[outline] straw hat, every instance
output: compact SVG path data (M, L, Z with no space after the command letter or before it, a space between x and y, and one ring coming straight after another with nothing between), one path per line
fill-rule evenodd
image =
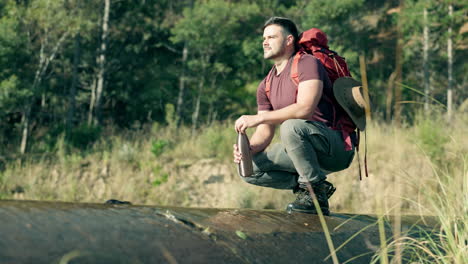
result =
M334 83L333 88L334 95L338 102L348 114L356 125L359 130L363 131L366 126L366 109L368 105L365 100L362 91L362 87L361 83L357 81L350 77L342 77L337 79Z

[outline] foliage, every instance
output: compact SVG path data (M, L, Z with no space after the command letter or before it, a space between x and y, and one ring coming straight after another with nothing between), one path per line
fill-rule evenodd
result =
M445 144L449 142L449 134L447 133L448 127L445 125L446 121L442 118L440 114L434 114L429 118L422 113L417 116L415 127L416 132L414 135L414 140L422 149L434 163L438 164L445 159L443 159L446 152L445 149Z
M159 186L162 184L167 182L168 180L169 174L163 170L161 166L156 166L153 170L153 172L156 177L152 184L155 187Z
M85 149L92 145L94 143L98 141L101 136L102 129L98 126L90 125L82 125L80 126L75 128L72 132L68 141L73 147L81 149Z
M30 95L29 91L21 89L19 86L19 81L16 75L12 75L0 82L0 109L2 109L6 112L10 112L15 109L18 101L22 101L26 97Z
M248 237L245 233L239 230L236 230L235 233L238 237L244 240L246 240Z
M249 45L243 40L250 37L258 23L259 8L256 4L236 3L221 1L197 1L193 7L185 8L183 12L183 18L177 22L170 32L174 35L170 38L173 43L186 45L189 51L187 64L191 80L195 84L192 92L194 99L198 95L211 95L201 97L202 110L202 114L207 117L209 123L215 114L220 118L225 118L227 114L222 106L231 104L235 101L242 99L237 97L236 89L245 85L245 77L242 72L237 70L245 68L246 64L242 58L244 57L243 51L240 47Z
M199 152L203 158L224 158L229 157L229 155L232 151L232 145L235 140L235 131L232 125L228 122L224 123L220 123L214 124L207 128L203 129L196 139L194 141L197 147Z
M262 59L261 26L270 15L291 17L302 30L317 26L327 32L330 48L346 57L353 76L360 80L359 55L367 55L369 86L375 114L381 115L386 103L386 90L390 76L395 67L395 49L396 21L403 21L402 33L405 43L403 58L403 83L421 91L424 70L421 63L422 49L422 10L426 7L430 14L428 23L430 40L429 68L431 79L431 96L441 102L446 103L448 26L452 27L452 36L454 43L454 105L461 105L466 97L466 43L466 1L424 0L407 0L403 9L398 8L398 1L376 1L356 0L336 1L270 0L254 1L187 0L181 1L149 0L145 1L111 1L105 67L101 130L115 126L124 129L142 130L153 124L169 125L174 128L180 123L203 129L219 121L235 119L238 115L256 112L255 94L257 86L271 66L271 62ZM52 151L54 143L65 130L74 147L88 146L103 136L96 128L87 127L96 86L102 26L103 6L102 1L49 0L14 1L5 0L0 3L0 114L0 142L4 147L0 152L18 153L26 116L30 112L31 150ZM213 157L228 150L223 143L226 137L213 131L209 145L212 149L202 154L206 157ZM402 100L420 102L424 98L404 89ZM415 103L403 111L409 121L415 120L414 109L419 107ZM448 6L451 2L454 9L453 17L448 17ZM71 91L76 77L76 93ZM182 109L176 109L180 100ZM188 51L184 60L184 47Z
M169 141L163 139L159 139L157 140L152 142L151 146L151 151L154 155L155 157L159 157L164 151L167 146L169 145Z
M406 0L403 8L395 1L346 0L342 1L268 0L253 1L181 0L111 1L108 40L101 44L104 1L54 0L4 1L0 3L0 149L0 198L12 198L11 190L19 186L25 190L25 198L99 202L108 196L126 196L135 203L172 205L262 208L281 208L292 198L289 193L242 185L231 161L235 133L232 120L238 116L256 112L255 89L273 64L262 59L262 25L269 16L292 17L301 31L316 26L327 32L330 48L347 58L353 77L361 79L359 56L365 55L374 116L381 116L386 106L388 88L395 68L397 25L402 24L401 31L404 44L402 57L403 69L402 84L422 91L424 73L429 74L431 83L430 97L441 104L447 103L448 64L447 39L453 38L453 81L454 105L466 104L467 90L466 0ZM341 191L333 197L332 205L336 211L366 213L374 212L377 198L393 207L395 184L406 175L413 181L403 187L402 211L436 213L442 226L436 237L422 233L419 241L401 240L417 262L466 263L466 179L466 121L448 124L440 112L420 114L419 104L424 98L406 88L402 101L414 102L403 109L407 124L402 128L393 123L372 125L369 134L370 139L369 179L355 184L339 173L333 180ZM97 126L88 125L96 87L100 47L107 44L102 107L102 123ZM33 153L16 159L25 126L31 133ZM422 63L424 26L429 29L429 53L427 73ZM357 165L343 174L357 175ZM423 19L423 9L429 12L428 22ZM450 3L453 7L453 16L447 15ZM31 113L28 128L23 120ZM237 235L244 240L246 235L238 230ZM457 119L467 112L455 113ZM180 101L183 109L176 109Z

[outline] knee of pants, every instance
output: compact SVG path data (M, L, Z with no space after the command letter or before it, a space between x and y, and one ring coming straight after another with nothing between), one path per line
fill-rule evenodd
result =
M280 127L280 132L281 138L283 142L288 140L293 137L297 137L300 133L300 127L304 124L304 120L298 119L290 119L283 122Z
M247 183L254 185L259 185L258 181L258 177L259 179L263 173L257 173L253 172L255 173L251 176L249 177L245 177L241 176L239 177Z
M260 178L266 173L259 168L258 167L254 161L253 164L253 173L252 175L248 177L244 177L239 175L240 178L247 183L255 185L259 185L258 180ZM255 161L255 157L254 155L254 159Z

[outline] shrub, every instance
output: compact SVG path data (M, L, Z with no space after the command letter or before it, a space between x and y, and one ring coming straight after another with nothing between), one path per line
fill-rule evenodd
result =
M205 158L222 158L231 157L232 150L232 146L235 142L236 135L232 125L228 122L222 124L215 124L205 129L200 135L198 139L198 145L200 146L200 150Z
M151 151L155 156L155 157L159 157L163 152L167 146L168 146L170 142L166 140L162 139L158 139L158 140L152 142Z
M87 148L93 144L100 138L102 130L99 126L87 125L81 125L72 130L68 139L68 143L70 143L73 147L82 149L86 149Z
M427 116L421 114L416 117L415 131L416 129L415 137L415 141L429 157L434 163L439 164L444 159L445 153L445 149L444 145L449 141L449 132L447 131L449 128L446 124L445 120L443 120L442 115L438 114Z

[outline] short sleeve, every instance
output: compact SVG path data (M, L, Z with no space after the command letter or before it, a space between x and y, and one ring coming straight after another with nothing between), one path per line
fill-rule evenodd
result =
M318 65L318 61L317 60L314 56L306 54L308 55L302 55L299 61L298 66L299 82L301 82L309 80L322 80Z
M258 111L269 111L273 110L272 104L266 95L265 89L266 83L266 77L259 85L257 89L257 101Z

